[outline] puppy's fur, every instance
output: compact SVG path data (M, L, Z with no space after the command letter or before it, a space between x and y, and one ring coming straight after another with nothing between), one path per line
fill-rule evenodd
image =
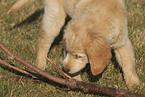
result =
M130 41L128 37L127 22L125 7L123 0L45 0L44 13L42 24L42 29L43 31L39 42L37 54L36 65L43 70L46 66L45 58L54 39L58 35L61 28L64 24L66 15L69 15L72 19L68 24L65 31L66 46L68 53L63 63L65 70L72 74L77 72L84 68L87 63L89 62L91 66L91 70L93 75L99 74L103 71L111 57L110 49L113 48L115 52L118 61L123 70L125 79L128 86L139 85L139 80L136 73L135 66L135 62L133 48ZM25 4L32 0L24 0L25 2L22 2L23 0L17 2L7 13L8 14L20 8ZM77 79L81 79L78 76Z

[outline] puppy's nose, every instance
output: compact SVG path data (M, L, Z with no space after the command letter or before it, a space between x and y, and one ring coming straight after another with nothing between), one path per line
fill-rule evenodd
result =
M69 72L71 70L67 68L62 67L64 68L62 70L65 72Z

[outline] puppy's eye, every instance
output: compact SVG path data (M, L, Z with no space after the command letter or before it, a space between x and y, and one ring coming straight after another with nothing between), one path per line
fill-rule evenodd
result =
M76 54L72 56L76 59L81 58L83 57L81 56L80 56Z

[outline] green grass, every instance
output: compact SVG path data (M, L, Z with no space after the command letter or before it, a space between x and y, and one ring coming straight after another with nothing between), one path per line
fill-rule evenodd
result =
M36 49L38 41L39 36L41 31L40 29L42 16L43 14L43 4L42 0L38 0L30 5L27 6L21 10L12 14L8 16L5 15L6 12L14 2L16 0L1 0L0 3L0 37L0 41L6 45L9 49L29 62L33 64L35 60L36 56ZM40 83L29 81L18 80L14 80L10 78L0 78L0 97L51 97L49 96L58 97L79 97L77 96L86 97L91 97L98 96L100 95L96 95L85 93L84 93L77 91L64 91L55 87L54 83ZM134 47L135 54L136 60L137 73L142 83L144 82L145 84L145 22L145 1L143 0L125 0L127 8L128 17L128 21L129 37L131 40ZM105 71L99 79L93 77L93 83L111 87L118 87L124 89L128 89L123 78L119 68L115 68L114 63L110 61ZM60 44L55 44L48 55L48 56L53 62L57 64L59 68L63 68L62 67L63 56L62 51L64 44L63 40L58 43ZM28 68L17 62L9 59L5 53L1 50L0 51L0 58L1 58L14 65L23 69L29 70ZM20 73L15 71L0 64L0 73L11 75L21 75ZM56 76L60 76L57 70L55 70L48 62L48 66L47 71L48 72ZM140 84L142 85L139 86L134 88L133 92L145 93L145 85ZM82 74L83 81L90 82L89 75L90 74L86 73L90 71L88 70Z

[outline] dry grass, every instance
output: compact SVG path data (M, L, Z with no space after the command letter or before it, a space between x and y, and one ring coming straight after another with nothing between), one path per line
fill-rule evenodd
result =
M40 0L38 0L32 4L27 6L23 9L15 13L8 16L5 15L6 12L14 2L16 0L1 0L0 3L0 14L1 12L0 19L0 41L2 42L14 52L28 61L33 64L36 56L36 48L39 35L41 31L40 29L41 21L43 13L43 2ZM100 95L96 95L75 91L65 91L58 89L55 88L54 83L40 83L25 81L20 80L18 81L11 79L0 78L0 97L47 97L51 96L55 97L76 97L80 96L85 97L91 97L98 96ZM135 52L137 68L137 73L141 81L145 83L145 22L145 1L143 0L125 0L127 8L128 14L128 20L129 36L133 44ZM122 76L122 73L120 73L120 68L115 68L114 64L115 63L110 61L107 68L100 78L99 76L93 77L89 80L89 70L84 70L87 71L82 74L83 81L92 81L95 83L100 84L106 86L123 88L124 89L128 89ZM62 65L63 56L62 51L64 45L63 40L57 44L55 44L48 55L48 57L55 63L59 65L57 66L61 69ZM0 72L11 75L21 75L20 73L10 69L0 64ZM10 60L0 49L0 58L7 60L10 63L22 68L23 69L28 69L28 68L22 65L17 62ZM59 73L52 66L48 64L47 72L48 72L57 76L59 76ZM145 85L141 84L139 87L135 87L133 91L143 93L145 93Z

